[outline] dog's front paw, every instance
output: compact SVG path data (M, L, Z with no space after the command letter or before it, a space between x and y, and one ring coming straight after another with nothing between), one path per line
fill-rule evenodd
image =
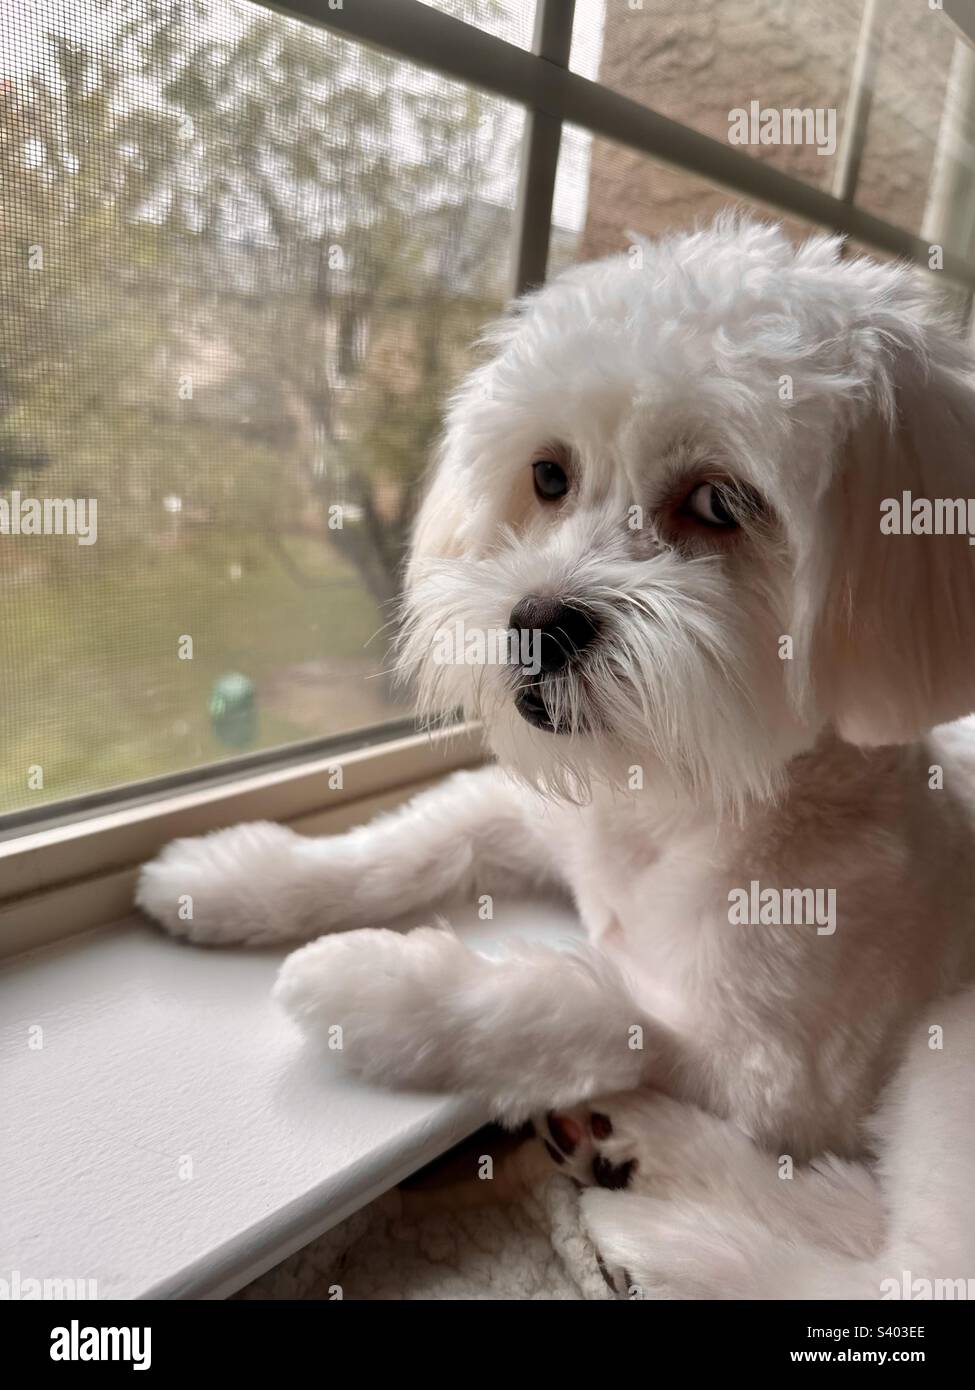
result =
M258 821L199 837L175 840L141 871L135 895L136 905L172 934L202 945L269 944L294 936L300 925L302 906L296 896L295 862L302 838L284 826Z
M460 965L468 951L448 929L420 928L405 934L386 929L366 929L325 937L290 954L282 964L274 989L274 998L309 1036L341 1054L347 1065L362 1077L387 1083L439 1089L450 1083L452 1048L435 1009L440 983L450 976L453 963Z
M632 1300L764 1300L825 1295L795 1292L795 1270L804 1258L801 1247L773 1236L768 1229L733 1205L729 1210L708 1202L684 1201L592 1189L583 1193L580 1206L583 1227L597 1252L606 1277L620 1297Z

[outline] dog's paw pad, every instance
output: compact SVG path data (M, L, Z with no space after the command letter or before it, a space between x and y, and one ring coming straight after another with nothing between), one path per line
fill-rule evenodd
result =
M598 1186L612 1190L623 1190L629 1186L636 1168L635 1160L630 1160L617 1164L598 1154L593 1160L592 1167L593 1180Z
M578 1146L580 1141L583 1137L583 1129L572 1116L550 1112L546 1117L546 1126L553 1142L557 1149L567 1156L571 1156Z
M609 1116L601 1112L593 1111L590 1116L590 1126L593 1136L598 1140L609 1138L613 1132L613 1127Z
M579 1108L570 1112L548 1112L542 1125L536 1126L550 1159L565 1173L584 1186L598 1186L612 1190L622 1190L629 1186L637 1167L636 1159L603 1153L603 1147L614 1137L614 1127L610 1116L604 1112Z

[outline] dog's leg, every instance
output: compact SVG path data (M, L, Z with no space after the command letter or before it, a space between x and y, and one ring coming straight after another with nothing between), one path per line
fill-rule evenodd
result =
M823 1297L924 1300L975 1297L975 994L972 987L928 1006L909 1038L904 1060L886 1091L872 1126L878 1157L876 1167L890 1234L877 1255L861 1262L835 1261L813 1265L816 1278L812 1294L800 1267L783 1280L781 1297Z
M878 1297L870 1264L800 1240L791 1240L774 1234L761 1221L749 1213L701 1201L655 1198L627 1192L610 1192L598 1189L587 1190L582 1199L582 1220L619 1296L634 1299L754 1300Z
M890 1213L891 1237L879 1260L880 1297L975 1297L975 988L970 988L950 998L930 1005L916 1027L903 1062L886 1093L873 1126L886 1205ZM914 1295L902 1291L914 1281L920 1281Z
M568 952L530 942L510 946L495 959L476 953L446 928L426 927L404 934L379 929L323 938L293 953L283 964L275 991L277 999L305 1030L341 1050L350 1068L368 1079L394 1085L462 1092L481 1098L493 1117L507 1124L519 1123L540 1109L573 1103L606 1089L632 1087L646 1077L671 1070L673 1043L665 1031L641 1015L613 963L588 945Z
M545 1137L548 1152L557 1168L583 1184L682 1202L703 1202L761 1222L769 1231L792 1240L823 1244L858 1259L879 1250L884 1238L885 1220L879 1185L865 1165L826 1157L805 1165L794 1164L788 1155L776 1155L760 1147L733 1123L656 1091L645 1090L597 1098L590 1107L552 1113L534 1125Z
M680 1299L820 1298L834 1296L840 1276L851 1291L870 1296L870 1260L884 1239L885 1215L878 1184L863 1165L830 1160L800 1167L760 1148L732 1123L658 1093L640 1092L598 1099L595 1107L547 1116L548 1148L561 1170L595 1186L583 1196L582 1212L587 1229L618 1293L627 1298Z
M930 1007L930 1018L921 1022L875 1119L876 1177L853 1164L822 1160L781 1181L777 1158L763 1153L720 1121L662 1099L613 1097L595 1102L599 1108L550 1116L549 1144L558 1143L564 1171L578 1171L599 1185L626 1191L587 1191L582 1207L589 1231L620 1292L632 1297L804 1299L918 1299L971 1297L975 1284L975 989ZM677 1124L679 1110L687 1111L683 1125Z
M249 823L196 838L175 841L141 871L136 903L171 933L197 943L263 945L304 940L320 934L393 921L402 914L452 895L548 886L556 881L556 863L530 794L492 767L456 774L394 812L344 834L313 839L268 822Z

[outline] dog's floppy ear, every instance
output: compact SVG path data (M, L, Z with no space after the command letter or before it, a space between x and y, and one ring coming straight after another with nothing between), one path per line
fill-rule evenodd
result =
M460 471L454 457L458 445L448 436L441 444L426 482L424 495L417 512L412 531L407 580L409 585L425 561L456 558L463 553L465 529L469 523L471 500L459 477Z
M872 360L865 382L872 403L851 430L840 469L824 502L827 514L823 548L832 551L832 576L823 608L817 679L818 700L844 738L861 746L908 742L930 727L975 711L975 549L966 535L970 515L975 539L975 378L968 350L942 321L906 271L895 271L877 308L878 322L867 323L858 338Z

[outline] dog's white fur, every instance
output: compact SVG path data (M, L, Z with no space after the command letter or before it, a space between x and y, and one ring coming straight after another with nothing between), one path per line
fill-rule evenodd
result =
M196 941L271 943L328 933L284 961L276 996L312 1034L341 1023L348 1063L376 1081L476 1092L507 1122L595 1098L612 1117L611 1157L638 1159L634 1188L586 1194L587 1221L603 1254L652 1295L726 1297L883 1296L883 1278L975 1279L975 889L972 846L975 755L958 729L928 732L975 709L975 553L963 536L881 536L880 501L887 496L968 497L975 408L972 363L911 271L843 256L837 239L817 237L795 250L778 229L725 217L711 229L645 246L642 270L620 257L572 270L521 303L491 337L492 355L458 393L416 533L407 587L404 657L430 710L462 706L483 719L499 766L454 776L394 814L347 834L314 842L262 823L174 844L144 871L137 900L170 931ZM511 668L436 664L430 655L437 630L506 628L511 607L529 593L578 602L600 621L600 635L568 674L543 677L544 702L562 733L533 728L515 709ZM569 955L529 944L489 961L440 927L399 934L376 925L437 898L530 887L572 892L590 943ZM729 925L728 891L750 884L836 890L837 930ZM765 499L730 541L685 525L670 502L716 474L735 478ZM539 449L556 443L571 454L572 494L556 507L534 498L530 464ZM181 894L193 895L193 920L178 919ZM944 788L929 786L931 765L944 766ZM795 1178L782 1180L781 1155L795 1159Z

